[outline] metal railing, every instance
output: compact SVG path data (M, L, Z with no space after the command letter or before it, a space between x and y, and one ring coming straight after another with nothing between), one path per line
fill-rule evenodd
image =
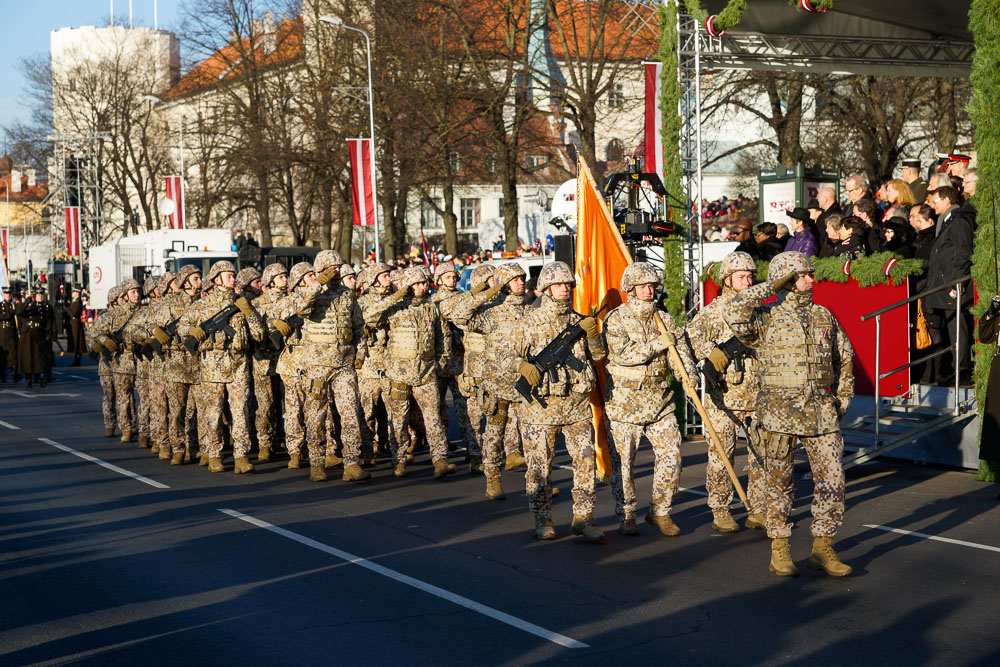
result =
M962 284L971 279L971 275L967 275L948 284L926 290L918 294L867 314L860 318L863 323L874 316L876 324L875 390L874 434L876 446L879 442L880 418L880 380L893 374L951 352L954 354L954 387L955 391L953 413L957 417L961 412L961 404L959 397L961 341L960 337L961 315ZM880 373L881 331L881 316L886 313L935 293L953 288L956 292L956 311L955 332L952 345L934 352L884 373Z

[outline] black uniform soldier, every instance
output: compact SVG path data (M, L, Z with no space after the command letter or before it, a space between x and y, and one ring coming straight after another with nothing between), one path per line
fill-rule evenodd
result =
M12 294L10 286L2 289L2 297L0 297L0 383L6 383L7 368L16 366L17 360L17 344L18 338L15 317L15 305L12 300ZM19 375L15 375L15 382L20 379Z
M68 344L72 347L74 354L74 361L72 366L80 366L82 353L85 346L84 339L84 324L82 318L84 311L83 303L81 297L81 292L79 287L73 287L71 291L72 300L65 311L69 321L70 327Z

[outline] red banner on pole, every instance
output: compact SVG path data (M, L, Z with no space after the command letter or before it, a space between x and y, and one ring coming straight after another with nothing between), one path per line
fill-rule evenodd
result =
M65 207L65 222L66 228L67 250L68 255L73 256L81 256L80 227L80 207Z
M185 229L184 208L184 195L183 180L181 176L165 176L165 193L166 199L173 201L175 208L174 213L169 216L169 225L171 229Z
M8 254L7 250L8 238L8 233L6 229L2 229L4 230L0 230L0 251L5 262L8 261Z
M644 62L645 95L644 152L644 171L657 174L663 180L663 148L661 132L662 128L662 115L660 107L661 76L663 68L663 64L659 62Z
M352 182L353 216L353 226L374 226L375 220L374 191L372 177L371 140L366 138L347 139L349 145Z

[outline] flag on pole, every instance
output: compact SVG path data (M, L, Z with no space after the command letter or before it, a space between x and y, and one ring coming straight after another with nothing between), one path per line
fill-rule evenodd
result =
M80 223L80 207L76 206L65 207L65 224L67 244L67 254L71 256L81 256Z
M608 308L604 315L623 303L623 296L618 289L623 272L631 262L604 199L598 191L592 175L584 160L580 156L577 180L577 241L575 261L576 285L573 294L574 309L585 316L594 308L600 309L607 302ZM611 472L611 461L604 424L603 396L606 377L603 361L597 365L597 385L590 398L595 430L598 476L608 478Z
M644 170L649 173L655 172L662 180L664 175L663 170L664 163L663 156L663 148L661 132L662 128L662 116L660 108L661 79L663 64L659 62L644 62L645 96L644 153Z
M8 236L8 230L3 228L0 232L0 255L6 262L8 254L7 252Z
M174 213L169 216L169 225L171 229L184 229L186 222L184 218L184 191L183 180L181 176L165 176L165 197L173 202L175 206Z
M367 138L359 138L355 139L348 139L352 181L353 219L353 226L375 226L375 215L374 192L372 177L372 171L371 140Z

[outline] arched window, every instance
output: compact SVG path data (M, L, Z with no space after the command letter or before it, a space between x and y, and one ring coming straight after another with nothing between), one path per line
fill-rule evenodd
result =
M606 147L606 161L611 162L621 162L624 158L624 146L622 141L616 138L612 138L608 143Z

